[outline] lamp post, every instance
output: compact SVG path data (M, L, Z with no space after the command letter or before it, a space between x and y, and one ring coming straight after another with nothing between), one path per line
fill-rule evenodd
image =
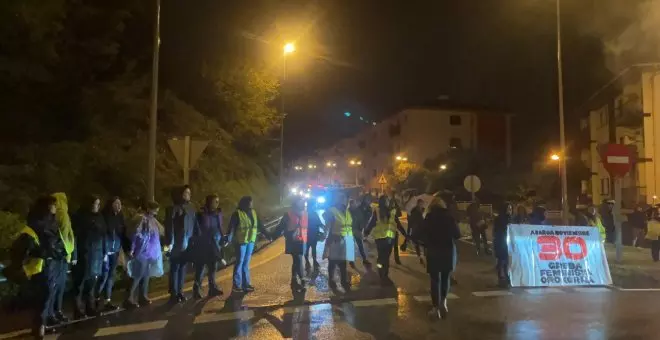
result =
M287 56L295 51L295 45L292 43L286 43L283 48L283 70L281 92L281 107L282 117L280 133L280 165L279 167L280 203L282 203L284 196L284 170L283 158L284 136L284 121L286 116L285 105L284 85L287 80Z
M156 0L156 6L154 30L153 41L152 72L152 80L150 98L149 135L148 140L147 191L147 200L155 200L155 177L156 155L157 125L158 85L159 57L160 35L160 18L161 0Z
M567 181L566 152L565 127L564 107L563 70L562 45L561 34L561 0L556 0L556 18L557 40L557 61L558 83L558 104L559 108L560 140L560 153L561 157L559 157L560 176L562 195L561 199L562 203L562 221L564 225L568 225L569 206L568 208Z
M362 164L362 161L360 160L350 160L349 164L355 168L355 186L359 186L359 169Z

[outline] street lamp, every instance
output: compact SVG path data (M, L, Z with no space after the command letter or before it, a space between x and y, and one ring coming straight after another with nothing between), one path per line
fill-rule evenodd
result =
M447 169L447 165L445 164L441 164L439 167L440 170L443 171Z
M408 161L408 158L406 156L400 155L398 155L394 158L398 161L402 161L404 162Z
M560 135L560 153L563 157L558 158L560 170L560 177L562 193L562 221L564 225L568 225L569 206L568 208L567 181L566 152L565 127L563 81L563 64L562 51L561 28L561 0L556 0L556 18L557 42L557 61L558 83L558 96Z
M283 48L283 66L282 85L280 90L281 100L281 107L282 119L280 133L280 171L279 175L280 179L280 204L284 198L284 185L283 166L284 168L283 159L284 135L284 121L286 116L285 107L285 98L284 93L283 86L287 80L287 56L295 51L295 45L291 42L285 44Z
M560 156L557 154L552 154L550 157L550 158L552 161L556 161L560 160Z
M349 163L351 166L355 168L355 185L358 186L359 186L359 169L362 164L362 161L360 160L352 159L354 160L350 160Z
M156 0L156 7L154 28L153 43L152 68L152 76L150 98L150 113L149 124L148 147L147 186L147 200L155 200L155 187L156 165L157 130L158 81L160 36L160 20L161 0Z

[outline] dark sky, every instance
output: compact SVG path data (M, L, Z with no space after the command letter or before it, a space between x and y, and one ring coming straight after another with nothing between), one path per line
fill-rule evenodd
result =
M286 133L287 155L292 158L323 146L364 126L342 115L347 111L376 120L384 118L405 106L431 102L440 95L448 95L453 101L505 110L518 114L515 133L516 141L531 150L540 144L556 144L557 136L555 9L553 0L492 0L414 1L338 0L334 1L200 0L191 1L163 0L163 41L162 70L166 87L194 90L196 73L202 60L219 58L233 48L254 48L276 71L280 68L282 42L296 39L298 50L289 60ZM584 1L564 1L565 96L568 120L575 119L574 108L611 76L603 63L603 48L599 37L585 28L594 20L594 0Z

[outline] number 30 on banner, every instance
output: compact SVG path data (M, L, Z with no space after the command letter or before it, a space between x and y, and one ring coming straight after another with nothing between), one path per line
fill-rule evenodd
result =
M558 236L539 236L537 239L537 244L539 248L539 259L545 261L554 261L559 260L562 256L571 260L582 260L587 256L588 252L585 240L580 237L564 237L563 243ZM580 251L576 251L578 247Z

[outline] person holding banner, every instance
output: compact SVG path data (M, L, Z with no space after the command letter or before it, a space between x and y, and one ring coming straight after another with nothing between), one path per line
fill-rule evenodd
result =
M599 215L596 206L590 205L587 209L585 216L587 220L587 225L597 228L600 234L602 243L606 241L606 230L603 225L602 221Z
M446 197L435 197L431 204L420 231L420 239L426 247L427 265L427 271L431 279L431 294L433 309L429 312L429 316L433 317L446 318L448 313L447 302L447 296L449 291L451 275L455 268L456 264L456 241L461 238L460 230L457 223L448 208Z
M508 226L512 221L513 207L509 202L503 204L494 222L493 233L493 246L497 263L496 268L499 284L502 287L508 287L510 284L508 274L508 253L507 238Z

